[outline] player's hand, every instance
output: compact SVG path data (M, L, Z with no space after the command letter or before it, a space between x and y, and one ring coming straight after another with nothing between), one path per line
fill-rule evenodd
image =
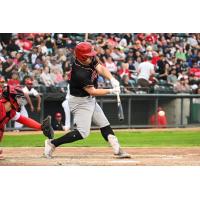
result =
M30 106L31 112L34 112L34 107L32 106Z
M110 89L110 94L115 94L116 95L120 93L120 87L119 86L117 87L112 88L114 89Z
M119 87L120 83L119 85L119 81L118 81L113 77L114 78L110 79L111 84L113 88L118 87Z

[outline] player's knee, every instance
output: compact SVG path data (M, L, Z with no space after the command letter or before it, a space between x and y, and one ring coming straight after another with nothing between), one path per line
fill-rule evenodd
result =
M90 130L82 129L77 129L83 138L87 138L89 136L90 132Z
M100 128L101 132L102 135L105 140L108 141L108 135L111 135L109 134L114 135L114 133L111 127L110 126L109 124L108 126L107 126Z

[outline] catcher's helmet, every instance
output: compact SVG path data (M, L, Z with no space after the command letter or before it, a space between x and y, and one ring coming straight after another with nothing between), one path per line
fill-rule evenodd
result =
M87 42L82 42L78 44L77 44L75 48L75 55L77 59L81 61L85 61L88 57L92 57L96 55L96 50L95 52L91 44Z
M18 102L18 98L23 97L21 98L25 98L24 94L21 87L19 85L15 86L7 85L7 86L3 88L3 92L2 95L6 100L10 102L12 106L16 111L20 111L20 108L22 104L19 100Z

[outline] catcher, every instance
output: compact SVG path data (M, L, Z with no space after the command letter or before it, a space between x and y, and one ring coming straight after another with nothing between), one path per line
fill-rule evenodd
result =
M17 121L18 122L28 127L38 130L42 130L44 135L50 139L54 138L54 133L52 128L51 125L51 117L49 116L43 120L42 124L41 124L30 118L28 118L24 116L19 113L21 106L26 102L24 94L21 87L19 86L8 86L8 85L3 88L2 96L0 98L0 141L2 140L5 126L11 120ZM0 154L2 154L2 150L0 150Z

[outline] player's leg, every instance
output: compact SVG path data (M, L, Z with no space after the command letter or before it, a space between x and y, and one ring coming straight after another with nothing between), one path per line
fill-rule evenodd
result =
M71 130L70 129L70 110L68 100L65 100L62 104L63 110L64 108L65 116L65 126L64 127L65 131Z
M13 120L30 128L36 129L37 130L41 130L41 124L34 120L23 115L21 115L21 113L16 112L16 115L11 119Z
M53 138L54 137L54 133L53 129L51 125L51 117L47 116L43 121L42 124L39 123L33 119L27 117L20 114L21 113L16 112L16 115L11 119L18 122L30 128L32 128L36 130L42 130L44 135L49 138Z
M103 111L100 106L96 103L95 109L92 117L92 121L98 126L100 127L100 130L103 137L109 143L113 149L114 154L120 157L121 158L130 158L130 155L122 150L120 146L119 142L112 129L109 122L108 121Z
M56 147L60 146L60 145L77 141L85 138L89 135L90 131L92 115L94 111L95 103L94 101L90 100L86 100L86 98L82 98L78 97L77 98L73 97L73 99L69 102L70 108L74 117L74 126L75 130L71 131L64 135L56 139L50 140L46 140L45 143L45 148L44 153L45 157L50 158L52 157L52 154Z

